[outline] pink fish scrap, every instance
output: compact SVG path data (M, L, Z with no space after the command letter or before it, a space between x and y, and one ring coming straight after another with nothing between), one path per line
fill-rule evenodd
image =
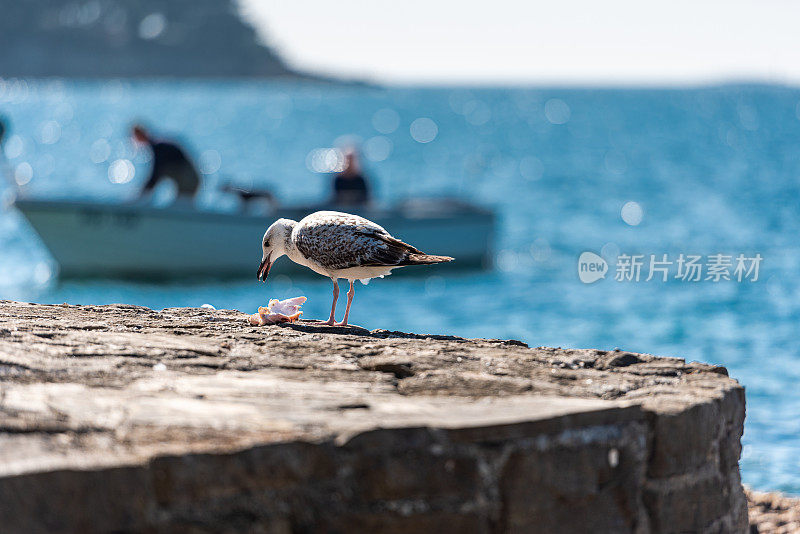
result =
M258 313L254 314L249 317L249 321L251 325L256 326L272 325L296 321L302 314L300 308L307 298L303 296L287 299L280 301L276 299L270 300L267 307L259 307Z

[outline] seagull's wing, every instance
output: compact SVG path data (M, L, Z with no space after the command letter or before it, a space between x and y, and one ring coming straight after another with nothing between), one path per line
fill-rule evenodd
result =
M327 269L336 270L362 266L395 266L408 265L409 254L422 254L419 250L394 238L380 226L365 219L357 216L324 211L322 215L313 215L303 219L293 234L294 243L301 253Z

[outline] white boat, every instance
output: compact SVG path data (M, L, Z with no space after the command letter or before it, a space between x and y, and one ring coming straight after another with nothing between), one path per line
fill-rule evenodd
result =
M59 265L61 277L100 277L154 279L205 277L255 276L261 256L260 242L266 228L275 218L283 217L298 220L320 206L277 209L267 215L202 211L187 207L157 207L135 204L80 201L18 199L15 204L34 228ZM445 268L485 268L491 265L494 216L491 211L451 199L427 199L407 202L392 209L366 209L355 212L385 227L390 233L428 253L453 256L457 261L437 267L437 272ZM296 274L309 271L289 261L276 262L273 273ZM400 269L409 273L432 274L430 269Z

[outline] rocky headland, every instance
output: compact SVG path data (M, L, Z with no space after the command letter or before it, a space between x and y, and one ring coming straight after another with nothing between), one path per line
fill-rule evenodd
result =
M194 77L268 77L320 79L294 71L273 51L263 43L250 23L241 16L239 3L233 0L142 0L135 2L119 0L26 0L21 2L4 2L0 19L0 77L167 77L171 78Z

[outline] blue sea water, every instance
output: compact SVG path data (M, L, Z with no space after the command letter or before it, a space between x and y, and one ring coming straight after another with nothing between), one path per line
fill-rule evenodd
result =
M134 119L184 142L196 156L207 180L200 202L222 209L235 207L234 200L214 191L227 180L272 188L285 204L319 201L327 196L330 176L313 171L326 163L319 150L354 140L362 144L378 201L388 203L410 196L458 195L494 208L499 222L494 270L443 275L432 267L422 277L389 277L358 288L350 321L367 327L523 340L534 346L620 348L725 365L747 388L747 416L742 465L744 481L757 488L800 493L800 217L800 90L785 87L735 86L667 90L375 88L257 82L27 82L0 80L0 112L12 123L5 147L8 171L21 185L22 194L38 197L123 199L134 196L147 171L147 157L128 143L127 128ZM211 305L251 311L271 297L307 295L306 317L327 317L331 282L321 278L279 278L264 286L253 280L190 280L168 284L53 279L49 255L18 211L0 211L0 298L52 303L132 303L154 307ZM762 258L757 280L680 281L674 262L665 283L659 274L646 282L650 255L676 262L680 254L701 256L703 264L716 254ZM579 281L577 259L584 250L599 253L610 263L606 278L589 285ZM615 281L619 254L644 255L640 281ZM254 242L254 262L261 253Z

